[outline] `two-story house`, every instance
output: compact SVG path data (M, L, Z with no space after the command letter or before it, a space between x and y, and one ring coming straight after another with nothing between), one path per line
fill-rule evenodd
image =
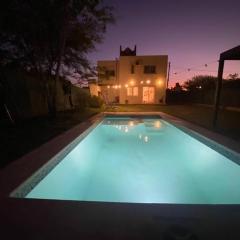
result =
M166 88L166 83L168 60L168 55L156 55L138 56L136 53L136 45L133 51L129 47L122 51L122 47L120 45L120 57L115 60L98 61L98 80L97 84L90 84L90 91L92 95L99 95L109 102L117 102L121 104L160 104L165 104Z

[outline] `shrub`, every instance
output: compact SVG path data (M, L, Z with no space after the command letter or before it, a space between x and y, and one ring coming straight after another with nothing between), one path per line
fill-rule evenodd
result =
M89 106L95 108L99 108L103 105L103 101L102 98L101 98L97 96L91 96L89 100Z
M84 91L83 89L77 88L76 88L74 92L74 97L73 95L74 103L75 107L80 110L84 110L89 104L89 100L90 96L88 92Z

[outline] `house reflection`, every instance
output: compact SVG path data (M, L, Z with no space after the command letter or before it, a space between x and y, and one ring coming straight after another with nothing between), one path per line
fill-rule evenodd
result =
M149 143L150 141L150 135L163 130L163 128L164 124L158 119L129 119L109 119L103 123L106 125L110 125L125 134L130 134L131 132L135 135L137 139L144 143ZM132 131L138 124L142 124L138 130L132 132ZM142 128L142 133L139 133L139 129L141 131Z
M160 121L161 120L158 120L154 122L154 127L159 129L160 127L161 129L162 125Z

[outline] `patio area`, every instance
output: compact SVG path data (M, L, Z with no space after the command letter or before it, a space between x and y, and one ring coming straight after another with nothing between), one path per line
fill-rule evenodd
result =
M64 239L68 238L75 239L79 238L88 239L154 239L157 237L160 239L167 239L166 236L174 236L177 231L181 231L187 236L192 236L196 239L224 239L237 237L239 213L239 205L222 206L173 204L144 204L84 202L73 201L8 198L4 195L0 200L1 204L1 215L0 222L3 229L1 236L11 239L15 238L34 239L53 239L51 238ZM21 159L20 161L16 161L8 166L1 172L1 188L4 193L7 194L34 171L65 146L92 124L97 118L104 114L94 116L90 119L83 122L75 127L55 138ZM174 123L198 132L212 139L223 141L231 141L227 143L232 145L232 140L221 136L196 125L161 112L161 116ZM137 114L152 114L149 108L149 112ZM126 114L126 112L118 113L117 114Z

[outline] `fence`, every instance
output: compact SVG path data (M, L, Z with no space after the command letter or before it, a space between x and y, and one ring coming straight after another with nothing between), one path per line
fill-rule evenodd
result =
M46 82L45 82L33 74L29 74L20 70L16 70L12 71L9 70L2 72L0 77L1 79L1 88L0 95L1 114L5 114L2 107L5 102L14 117L25 118L29 118L43 115L47 115L49 110L48 107L47 86ZM62 111L78 107L83 109L86 105L86 100L90 93L85 89L81 89L77 87L70 84L67 92L65 88L67 81L61 78L57 83L56 88L56 99L57 111Z

